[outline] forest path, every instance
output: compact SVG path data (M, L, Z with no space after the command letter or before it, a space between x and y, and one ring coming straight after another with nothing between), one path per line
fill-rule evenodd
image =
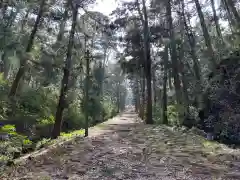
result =
M0 180L65 180L69 179L76 180L164 180L205 179L203 180L224 179L228 180L240 179L240 173L238 172L240 168L240 155L238 150L232 150L223 146L212 144L193 134L173 131L169 128L164 126L143 125L133 112L126 112L121 115L114 118L89 130L89 138L78 137L73 140L47 152L37 156L27 162L11 168L5 173L5 177L0 176Z

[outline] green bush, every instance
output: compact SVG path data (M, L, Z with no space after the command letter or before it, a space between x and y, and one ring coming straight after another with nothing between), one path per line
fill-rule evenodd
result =
M176 126L180 125L179 124L178 114L177 107L176 105L168 105L167 108L167 113L168 121L169 125Z
M16 131L16 129L14 125L6 124L8 125L5 125L0 128L0 132L7 133L12 133Z
M57 91L48 87L49 88L44 87L46 88L41 88L37 89L29 88L25 91L23 92L19 95L18 104L19 102L20 112L18 113L22 114L24 112L30 114L36 114L40 116L38 117L47 117L52 114L56 111L58 97L57 95Z
M0 119L4 119L5 116L6 118L6 114L9 107L8 99L7 95L9 90L9 86L7 81L5 79L4 81L3 74L4 73L0 73Z
M35 136L32 138L35 140L39 140L43 138L49 138L51 135L52 129L55 121L55 117L52 115L48 116L50 117L44 118L40 118L37 122L36 126L35 127L35 134L34 132Z
M85 118L81 108L81 104L80 100L76 99L78 100L74 100L64 112L62 128L62 131L66 132L83 128L84 126L84 122Z
M113 117L114 116L116 116L118 112L116 105L115 105L108 101L103 101L103 111L104 115L103 113L104 120L106 120Z
M158 106L154 106L153 109L153 117L154 121L158 124L161 124L162 122L162 107Z
M20 157L20 155L24 153L29 152L29 149L34 149L32 148L33 144L32 141L27 138L27 137L16 132L16 129L14 125L3 125L5 126L1 127L0 132L3 133L8 134L9 138L4 140L5 141L0 141L0 157L4 157L0 162L6 161L7 158L9 160L14 159Z

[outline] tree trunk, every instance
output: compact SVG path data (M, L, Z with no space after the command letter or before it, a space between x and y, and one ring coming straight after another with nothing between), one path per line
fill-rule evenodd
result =
M213 13L214 23L215 21L216 30L217 34L220 39L222 45L224 43L221 30L220 27L217 14L216 12L215 3L214 5L214 0L211 0L211 5Z
M228 3L229 7L231 10L237 23L239 29L240 23L240 15L239 15L237 10L235 6L235 2L234 4L233 0L227 0L227 5Z
M234 27L236 27L236 24L234 19L231 13L228 5L227 0L223 0L221 1L225 10L227 14L227 18L230 26L231 31L234 32L234 30L235 32Z
M3 68L2 68L4 79L7 79L10 69L9 66L7 52L10 50L8 50L4 48L3 47L3 52L1 56L1 59L3 64ZM19 8L16 9L16 13L14 10L14 8L12 8L10 15L10 17L8 18L7 17L3 17L3 20L7 19L9 20L8 21L4 27L5 30L8 31L7 29L11 28L19 12ZM3 42L1 43L6 44L7 44L5 36L4 35ZM4 15L6 16L6 14L4 11ZM5 10L7 10L6 8ZM7 9L7 6L6 7Z
M72 23L71 30L69 36L69 41L68 45L67 50L65 65L63 72L63 78L61 84L61 88L60 93L59 100L58 104L55 118L55 122L52 133L52 137L53 139L57 138L60 134L61 130L62 120L63 112L66 106L66 97L68 89L69 79L71 69L72 65L72 59L71 61L72 55L72 51L74 43L74 37L77 20L78 11L78 7L73 7Z
M179 66L179 70L181 74L182 88L183 93L184 111L185 111L184 113L188 115L189 113L189 100L188 93L187 88L188 90L188 84L186 80L186 76L185 71L186 73L184 61L186 49L186 45L184 40L185 36L184 36L185 34L184 29L185 25L184 21L184 17L180 15L181 19L180 24L180 30L181 40L178 47L180 48L178 48ZM184 6L181 7L183 8L182 11L184 12ZM186 119L185 117L183 121ZM184 15L184 13L182 14Z
M89 89L90 73L90 67L89 50L87 50L86 53L86 81L85 96L85 110L86 108L85 113L85 137L89 136L88 135L89 120L87 119L89 119L88 116L89 108L88 110L89 105L88 107L89 95Z
M155 108L153 109L156 109L157 99L157 88L156 85L157 84L156 80L157 82L156 77L156 72L154 68L153 73L153 103Z
M197 103L197 107L201 107L202 97L202 82L200 73L201 71L198 59L196 53L196 44L194 35L192 31L187 22L185 14L185 8L184 1L182 0L182 18L186 33L186 37L187 36L190 49L190 54L192 58L193 62L193 67L194 73L196 80L196 89Z
M168 124L167 109L167 81L168 77L167 79L168 69L168 48L167 46L165 47L164 60L163 58L164 62L164 72L163 87L163 91L162 106L162 114L163 124Z
M200 21L203 33L204 39L205 39L205 43L207 47L209 55L211 58L211 62L210 60L211 66L212 69L216 67L217 62L216 58L212 45L211 39L207 29L207 25L206 27L204 16L200 5L199 0L194 0L196 7L197 11Z
M120 83L118 83L117 86L117 111L119 114L120 110L120 105L121 101L120 92Z
M166 5L167 19L168 19L169 31L171 42L171 52L172 68L174 80L174 84L176 96L177 104L181 106L182 102L182 97L180 81L179 74L179 68L178 70L179 64L177 56L176 44L175 39L173 26L171 4L171 0L168 0ZM180 110L179 113L181 113Z
M139 83L137 77L135 79L135 90L136 88L135 92L134 97L135 95L135 109L137 113L139 113L140 107L140 98L139 87Z
M147 13L145 0L142 0L143 6L144 24L143 23L144 31L144 42L145 66L145 71L147 86L147 103L146 120L146 124L153 124L152 111L152 92L151 81L152 77L151 72L151 62L150 45L150 40L148 22L148 18Z
M188 115L189 113L189 103L188 90L187 92L188 87L186 79L186 76L184 66L184 61L183 63L185 48L184 50L184 45L185 44L181 43L179 51L179 55L180 69L181 76L182 86L184 101L184 107L185 111L184 113Z
M40 4L40 8L34 26L30 35L27 47L25 52L27 53L31 52L34 43L34 39L36 35L40 21L42 17L44 9L45 1L47 0L42 0ZM12 84L9 94L9 97L15 96L21 79L24 75L26 68L27 63L27 59L22 59L20 65L19 69Z
M145 101L146 103L145 98L145 76L143 72L142 71L141 84L140 82L141 86L141 98L140 113L139 114L141 119L144 119L145 113Z
M57 36L57 40L56 43L58 43L62 41L63 37L66 24L68 17L68 4L69 0L67 0L66 6L65 9L63 16L63 18L59 26L59 32Z
M172 83L172 68L171 70L172 66L171 65L171 68L169 68L168 73L168 85L170 90L174 89L173 88Z
M21 26L21 32L23 33L25 25L26 25L29 15L30 11L30 9L28 9L25 15L21 21L22 21Z

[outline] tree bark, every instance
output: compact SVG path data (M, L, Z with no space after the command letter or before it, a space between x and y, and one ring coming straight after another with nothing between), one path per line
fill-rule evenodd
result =
M213 13L214 23L215 21L216 30L218 37L219 37L222 44L224 43L222 34L219 23L218 17L216 12L215 3L214 5L214 0L211 0L211 5Z
M186 80L185 67L184 58L185 60L186 45L184 39L185 37L184 26L185 28L184 17L180 15L180 30L181 40L179 44L178 49L179 65L180 65L179 67L181 75L182 87L183 94L184 110L185 111L184 113L188 115L189 113L189 100L188 93L187 88L188 90L188 84ZM183 14L181 15L184 15L184 5L181 6ZM183 121L186 119L185 117Z
M66 5L63 16L63 18L59 25L59 31L57 37L57 39L55 45L57 45L56 49L59 45L59 42L60 44L63 38L64 32L66 25L66 23L68 19L68 14L69 0L67 0Z
M44 9L45 1L47 0L42 0L40 3L40 8L34 26L30 35L28 43L26 49L26 54L30 52L31 52L34 43L34 39L36 35L40 21L42 17ZM15 96L21 79L23 77L26 70L27 63L27 59L22 59L20 65L20 67L17 73L13 82L9 93L9 97L11 97Z
M164 62L164 71L163 86L163 91L162 106L162 114L163 124L168 124L167 109L167 82L168 76L167 78L168 70L168 48L167 46L165 47L164 60L163 58Z
M145 71L147 86L147 103L146 120L146 124L153 124L152 111L152 90L151 83L152 78L151 69L151 63L150 44L149 28L148 23L148 18L146 6L145 0L142 0L143 7L144 25L143 23L144 31L144 41L145 67Z
M134 97L135 95L135 109L137 113L139 113L140 107L140 98L139 87L139 83L137 77L135 77L135 90L136 88L135 92Z
M227 14L227 18L232 32L234 32L233 26L234 28L236 25L235 21L231 13L228 5L227 0L223 0L221 1L225 10Z
M142 75L140 83L141 85L141 100L140 111L139 115L140 113L140 118L143 119L144 119L145 113L145 76L143 70L141 70L142 72L141 77Z
M88 135L89 120L87 119L89 119L88 115L89 109L88 109L89 93L89 89L90 73L90 65L89 50L87 50L86 53L86 81L85 96L85 110L86 108L85 113L85 137L89 136Z
M201 107L202 97L202 81L200 73L201 71L200 66L196 53L196 44L194 35L192 30L189 26L186 19L185 12L185 8L184 1L182 0L182 18L186 33L186 37L187 36L190 49L190 54L192 58L193 62L193 68L195 77L197 82L196 83L196 87L197 103L197 107Z
M209 55L211 58L210 64L211 62L211 67L212 69L216 67L217 63L217 59L214 52L212 45L211 39L209 34L207 28L204 17L199 1L200 0L194 0L196 7L202 29L204 38L205 39L205 43L207 47Z
M153 103L155 108L154 109L156 108L157 102L157 87L155 86L157 86L156 71L157 70L153 69L153 74L152 72L153 76L152 75L153 79Z
M233 0L227 0L227 5L228 3L229 7L231 10L237 23L237 24L239 28L240 22L240 15L239 15L234 3Z
M171 0L168 0L166 5L166 9L169 28L169 33L171 41L171 52L172 68L174 80L174 84L176 96L177 104L181 106L182 102L182 97L180 81L179 74L179 68L178 70L179 64L177 56L176 44L175 39L173 27L171 4ZM179 112L180 114L180 111Z
M170 68L168 65L168 70L169 68L168 73L168 85L170 90L174 89L173 88L172 83L172 68L171 70L172 66ZM169 64L169 63L168 62L168 64Z
M52 138L54 139L58 137L60 135L62 122L63 112L66 106L66 97L69 87L68 88L70 73L72 65L72 59L71 61L72 55L72 51L74 44L74 37L77 21L78 9L77 5L76 7L73 7L73 11L72 20L71 30L69 36L69 40L67 50L65 65L63 72L63 78L61 83L61 87L58 105L57 108L55 119L55 122L52 133Z

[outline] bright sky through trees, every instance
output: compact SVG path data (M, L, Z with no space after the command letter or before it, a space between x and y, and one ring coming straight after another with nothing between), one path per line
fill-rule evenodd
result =
M94 6L93 5L93 10L96 11L98 11L104 14L105 15L109 15L117 6L117 0L98 0Z

